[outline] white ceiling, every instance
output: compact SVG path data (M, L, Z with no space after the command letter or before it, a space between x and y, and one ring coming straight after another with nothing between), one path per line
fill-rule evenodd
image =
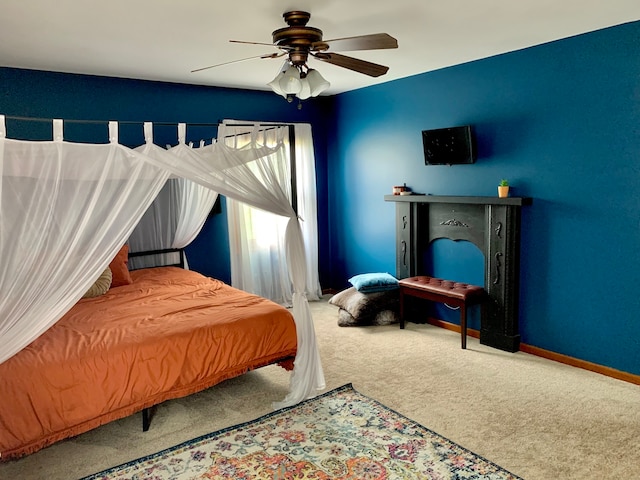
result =
M397 38L400 48L392 50L348 52L341 53L389 66L389 73L376 79L312 59L309 63L332 84L326 94L334 94L400 78L640 19L640 0L325 0L321 2L308 0L101 0L0 0L0 66L240 88L268 90L267 84L279 71L283 59L254 59L221 66L198 73L191 73L195 68L276 52L274 47L231 43L229 39L271 43L271 31L286 26L282 18L284 11L303 10L312 13L309 25L323 30L325 40L329 39L385 32Z

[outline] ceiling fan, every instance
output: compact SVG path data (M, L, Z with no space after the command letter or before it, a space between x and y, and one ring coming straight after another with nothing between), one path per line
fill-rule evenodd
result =
M317 95L330 85L316 71L306 66L309 57L373 77L378 77L388 72L388 67L334 52L335 51L346 51L388 49L397 48L398 44L396 39L386 33L381 33L327 40L323 40L323 30L307 25L311 14L303 11L290 11L283 14L284 20L289 26L272 31L273 44L266 43L232 40L230 42L260 45L269 45L281 51L218 64L196 69L192 73L232 63L258 58L264 59L286 57L285 69L269 85L275 92L284 96L295 95L302 99ZM311 92L307 91L307 85Z

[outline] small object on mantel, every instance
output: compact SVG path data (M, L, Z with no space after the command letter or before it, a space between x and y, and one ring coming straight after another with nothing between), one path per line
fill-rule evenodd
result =
M414 193L410 191L401 191L400 194L402 196L411 195Z
M400 195L407 194L403 192L408 192L411 190L407 186L405 182L402 186L394 186L393 189L393 195Z
M501 198L505 198L509 196L509 192L510 188L509 183L507 179L503 179L499 182L498 189L498 196Z

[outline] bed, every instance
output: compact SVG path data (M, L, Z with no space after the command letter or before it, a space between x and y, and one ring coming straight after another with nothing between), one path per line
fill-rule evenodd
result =
M80 434L110 421L143 411L166 400L186 396L256 368L275 363L292 370L297 347L295 323L289 310L264 298L238 290L222 282L179 267L170 266L130 271L131 283L113 287L101 296L82 299L50 329L19 353L0 365L0 459L5 460L32 453L59 440Z

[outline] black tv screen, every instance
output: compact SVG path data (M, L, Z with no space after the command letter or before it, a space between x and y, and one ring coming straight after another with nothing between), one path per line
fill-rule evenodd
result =
M443 165L470 164L474 163L476 158L474 141L471 126L461 126L437 129L427 130L422 131L425 161L425 165Z

